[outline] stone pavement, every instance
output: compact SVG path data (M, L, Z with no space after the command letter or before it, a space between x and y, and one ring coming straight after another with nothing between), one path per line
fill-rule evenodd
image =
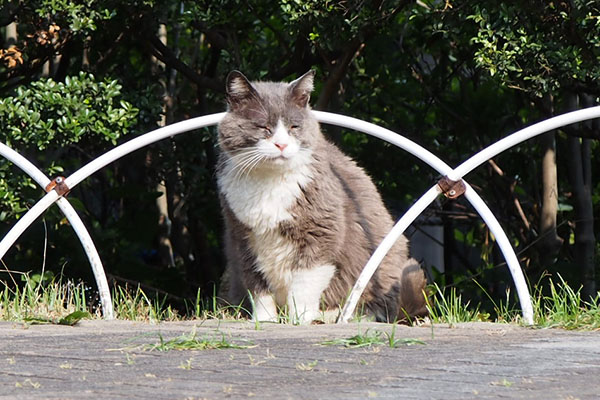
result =
M84 321L76 326L37 325L27 326L17 323L0 323L0 399L335 399L600 399L600 332L578 332L532 329L511 325L482 323L462 324L455 326L397 327L393 333L395 339L410 339L394 348L384 345L361 348L347 348L341 345L323 345L324 341L348 338L360 334L392 333L392 325L370 323L335 325L292 326L277 324L261 324L258 330L251 322L195 321L154 324L123 321ZM194 331L198 338L214 338L246 347L239 349L149 351L148 346L189 334Z

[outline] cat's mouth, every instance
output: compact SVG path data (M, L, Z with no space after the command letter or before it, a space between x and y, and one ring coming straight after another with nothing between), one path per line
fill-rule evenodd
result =
M267 158L268 161L278 164L281 164L287 162L291 157L292 156L287 156L282 153L282 154L277 155L273 155Z

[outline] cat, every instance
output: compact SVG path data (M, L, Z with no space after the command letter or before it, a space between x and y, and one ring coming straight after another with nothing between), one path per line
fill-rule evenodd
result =
M339 310L371 254L394 224L375 186L365 172L324 137L309 105L314 82L314 71L310 71L291 83L273 82L250 82L240 71L231 71L226 79L226 96L228 111L218 126L219 161L216 174L225 227L224 242L227 262L221 293L230 304L239 304L250 294L253 319L257 321L278 321L279 309L287 310L287 317L294 323L306 324L320 318L322 310ZM408 241L402 236L383 261L361 298L361 309L379 321L395 321L426 313L424 291L426 280L418 262L408 257Z

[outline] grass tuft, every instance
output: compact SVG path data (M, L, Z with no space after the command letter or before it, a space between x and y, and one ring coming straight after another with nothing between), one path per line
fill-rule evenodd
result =
M203 298L200 290L197 291L196 296L193 302L185 300L185 315L190 319L200 319L204 320L208 319L229 320L236 320L245 319L245 315L251 314L244 308L242 304L235 305L227 304L218 297L215 288L207 303Z
M534 326L542 328L558 328L572 330L600 330L600 291L594 298L586 300L582 297L581 288L575 290L558 274L558 281L549 278L545 285L541 281L530 291L534 314ZM489 314L479 312L479 306L471 308L468 302L463 303L461 296L456 294L455 287L447 292L434 285L436 292L432 303L427 304L432 322L453 324L461 322L483 321L489 319ZM522 323L522 316L517 304L512 298L510 290L507 290L505 298L496 302L479 283L475 282L492 303L496 317L495 322Z
M433 285L435 292L431 299L427 298L427 308L431 321L435 323L446 323L452 325L459 323L466 322L487 321L490 315L480 312L479 306L471 307L469 301L463 303L462 295L458 294L456 288L452 287L450 290L442 289L435 282Z
M175 321L181 319L178 314L167 302L166 296L161 297L157 294L154 298L150 299L141 287L133 289L126 285L125 287L119 286L114 287L112 295L113 306L116 318L125 320L157 322L162 321Z
M55 277L51 272L43 274L21 274L19 283L11 273L9 282L0 281L0 320L17 321L33 324L48 323L73 325L83 318L101 318L100 309L88 300L95 297L95 292L83 284ZM114 310L117 319L152 322L197 319L239 320L249 313L241 305L231 306L221 305L216 295L206 304L199 291L194 301L186 303L183 316L168 303L167 295L148 295L140 287L114 286L112 293ZM534 319L536 327L586 330L600 330L600 293L592 299L583 298L580 288L576 290L570 287L559 274L557 280L547 279L543 285L540 281L532 290L532 300L534 311ZM434 283L432 296L428 300L427 307L431 323L446 323L451 325L463 322L490 321L490 315L480 310L480 306L465 302L456 288L443 289ZM403 339L397 341L394 328L391 333L368 331L349 338L328 342L349 347L361 347L385 344L391 347L408 343ZM504 299L495 300L476 282L491 302L496 322L523 323L516 299L509 289ZM291 321L282 314L279 319L285 323ZM256 329L261 329L261 325L256 323Z
M47 272L44 276L24 274L21 275L21 284L10 285L5 282L0 282L0 320L46 323L59 323L68 324L68 316L74 317L80 315L79 319L92 317L87 302L87 290L83 283L65 282L55 278Z
M570 287L559 274L559 282L555 283L551 278L549 281L549 295L543 295L541 289L536 290L532 299L534 306L534 318L536 326L547 328L559 328L571 330L600 330L600 292L593 298L587 301L582 298L581 289L575 290Z
M424 345L426 343L421 340L412 338L396 338L395 333L396 325L394 325L392 329L391 333L383 332L379 330L374 330L368 329L363 333L358 333L357 335L347 338L334 339L322 342L321 345L338 345L350 348L357 348L377 346L384 346L386 345L391 348L395 348L404 345L406 346L418 344Z
M167 340L159 332L159 342L157 343L148 345L144 347L145 350L154 351L187 350L201 350L224 349L247 349L253 347L252 345L240 345L227 340L224 333L213 337L206 336L204 337L198 337L195 329L191 334L186 334Z

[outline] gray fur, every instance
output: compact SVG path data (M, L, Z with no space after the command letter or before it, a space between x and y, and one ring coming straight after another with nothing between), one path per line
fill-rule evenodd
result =
M223 175L223 167L232 153L259 140L264 134L257 126L275 125L279 118L299 127L294 134L303 147L312 150L311 170L313 177L290 210L293 218L278 224L279 233L295 243L294 268L308 268L328 262L336 267L336 273L322 296L322 303L325 309L338 309L348 295L360 272L375 249L392 227L393 222L375 186L365 172L336 147L325 139L308 105L313 76L312 71L292 83L248 82L240 72L232 72L227 79L228 112L219 126L220 161L217 176ZM408 241L403 236L388 254L373 277L361 299L363 310L373 315L380 321L393 321L426 314L424 294L426 280L418 263L408 255ZM221 201L225 225L225 247L227 266L220 294L231 304L239 304L248 293L269 292L269 282L255 269L256 255L249 241L250 229L238 219L221 192Z

